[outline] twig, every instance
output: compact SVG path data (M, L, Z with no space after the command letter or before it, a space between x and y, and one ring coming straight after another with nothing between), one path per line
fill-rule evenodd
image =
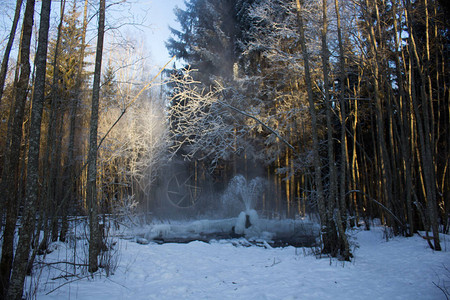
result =
M294 146L292 145L283 137L275 130L266 124L257 117L252 115L237 108L229 104L219 100L217 100L218 103L234 111L254 120L266 129L272 133L278 138L289 148L295 153L297 157L300 157L300 155L296 150Z
M69 274L63 275L58 276L50 279L53 280L64 279L68 280L66 279L70 277L75 277L79 278L79 276L75 274L70 273L66 272Z
M68 281L60 285L47 293L45 294L48 295L58 289L62 287L67 284L68 284L84 279L95 275L95 273L91 274L81 277L78 278L70 281Z
M450 299L449 297L449 293L441 287L434 282L432 282L433 284L443 292L447 300L448 300Z
M72 262L66 261L59 261L55 262L36 262L36 264L46 265L63 264L67 264L77 266L90 266L87 264L80 264Z
M394 213L381 203L373 198L371 197L367 194L359 190L352 190L350 191L349 191L345 194L347 195L351 193L360 193L367 197L370 200L376 203L392 216L393 216L396 221L404 228L406 227L401 221Z
M272 265L268 266L264 266L267 267L272 267L276 265L281 263L281 260L277 261L275 257L274 258Z
M126 286L114 281L108 277L105 278L110 281L111 281L111 282L123 287L124 288L128 290L131 290L127 287Z

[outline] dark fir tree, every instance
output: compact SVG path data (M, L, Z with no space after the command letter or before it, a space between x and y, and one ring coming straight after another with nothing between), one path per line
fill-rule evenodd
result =
M177 8L175 12L177 19L181 26L181 30L171 29L173 37L169 39L166 45L171 55L177 55L178 59L182 59L194 69L199 71L199 80L208 85L213 82L215 78L219 77L226 78L231 78L233 73L233 65L236 60L235 46L236 42L236 34L235 1L228 0L224 1L216 0L191 0L186 3L186 9L184 10Z

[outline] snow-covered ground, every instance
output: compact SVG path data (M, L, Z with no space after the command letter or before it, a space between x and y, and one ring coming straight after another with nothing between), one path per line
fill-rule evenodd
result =
M345 262L327 258L315 258L310 248L274 248L243 245L243 240L224 240L207 243L195 241L187 244L138 244L133 240L117 239L111 262L118 265L112 276L96 275L94 279L88 277L78 269L75 277L73 266L61 264L47 266L36 272L33 281L28 280L28 286L34 286L34 296L38 299L134 299L327 299L447 299L440 288L450 290L450 236L442 236L443 252L431 251L424 239L418 236L409 238L397 237L385 241L382 227L376 227L370 231L356 230L350 231L354 257L352 262ZM74 251L69 244L59 244L57 250L46 256L46 261L70 261ZM83 262L84 252L78 249L77 257ZM69 275L65 278L54 279L63 275ZM85 241L79 239L78 243L82 245Z

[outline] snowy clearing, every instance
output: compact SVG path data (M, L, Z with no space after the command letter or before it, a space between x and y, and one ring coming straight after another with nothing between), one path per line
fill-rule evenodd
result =
M350 232L354 256L353 261L344 263L335 259L323 258L319 259L312 255L310 248L267 248L255 246L246 247L239 244L239 240L225 240L208 243L195 241L187 244L155 244L141 245L132 240L117 239L115 259L118 265L113 276L98 275L93 279L78 271L78 277L53 279L72 272L74 267L60 264L42 268L40 273L33 277L34 283L39 276L39 283L34 295L37 299L191 299L407 299L446 299L445 293L436 286L450 290L450 236L442 235L443 252L435 252L430 249L425 240L418 236L410 238L396 237L386 242L383 236L383 229L379 227L370 231L354 230ZM46 262L68 260L73 256L73 248L68 244L58 243L58 249L46 256ZM84 253L76 253L77 257L83 258ZM34 285L28 279L28 287Z

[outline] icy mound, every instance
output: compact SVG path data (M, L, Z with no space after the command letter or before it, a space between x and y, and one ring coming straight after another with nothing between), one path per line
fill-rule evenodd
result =
M243 212L236 218L213 220L198 220L190 222L177 222L152 224L147 227L136 230L135 234L137 239L144 238L149 241L160 243L171 243L169 242L181 243L190 242L196 240L207 242L214 240L218 240L238 238L244 237L250 241L265 241L272 246L310 246L314 245L319 234L319 225L312 222L307 218L294 220L290 219L278 220L260 219L254 209L247 212Z

